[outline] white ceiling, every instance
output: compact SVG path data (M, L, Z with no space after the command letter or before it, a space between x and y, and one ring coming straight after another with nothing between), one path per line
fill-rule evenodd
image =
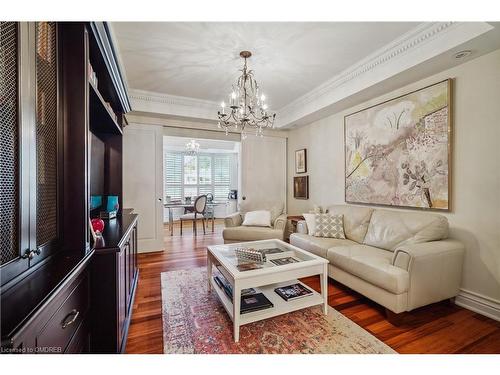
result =
M238 55L240 50L248 49L254 53L249 64L269 101L270 108L277 113L275 128L280 129L303 125L465 62L500 48L500 22L460 22L442 21L418 23L341 23L337 22L321 23L167 23L112 23L110 29L128 85L133 111L136 115L158 116L170 119L216 122L220 102L225 99L238 75L242 62ZM455 53L468 49L472 53L464 59L455 59Z
M279 109L341 72L415 27L419 23L361 22L301 23L282 22L262 23L230 23L174 22L169 23L113 22L112 25L129 88L146 91L220 102L224 99L239 74L242 63L238 53L242 50L250 50L254 54L249 61L250 68L255 70L257 80L268 97L271 109Z

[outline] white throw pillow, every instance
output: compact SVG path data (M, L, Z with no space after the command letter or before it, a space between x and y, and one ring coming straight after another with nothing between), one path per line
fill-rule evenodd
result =
M259 210L257 211L251 211L246 213L242 225L245 226L255 226L270 227L271 225L271 215L270 211L264 210Z
M314 235L316 229L315 214L313 213L305 213L302 215L305 219L309 235Z

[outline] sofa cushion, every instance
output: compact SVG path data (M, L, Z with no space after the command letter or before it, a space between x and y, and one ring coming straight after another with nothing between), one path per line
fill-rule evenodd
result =
M290 243L293 245L317 255L326 259L328 249L333 246L345 246L356 245L357 243L353 241L346 239L341 239L327 238L317 237L311 236L307 234L293 233L290 237Z
M378 247L384 249L393 251L399 246L406 244L411 244L420 243L444 239L448 238L448 221L444 216L433 214L395 211L387 210L375 210L372 215L368 229L363 243L367 245Z
M358 206L340 205L334 205L329 207L328 208L328 212L333 215L339 214L343 214L344 218L344 231L346 238L355 241L359 243L363 243L370 221L373 210L372 208Z
M241 226L240 226L235 227L227 227L223 229L223 236L224 240L235 241L251 241L269 239L279 239L283 240L283 230L275 229L268 227Z
M389 251L365 245L356 245L352 246L338 246L328 249L327 258L331 264L362 279L388 291L392 293L399 294L408 291L409 281L409 275L407 271L392 265L392 259L393 253Z

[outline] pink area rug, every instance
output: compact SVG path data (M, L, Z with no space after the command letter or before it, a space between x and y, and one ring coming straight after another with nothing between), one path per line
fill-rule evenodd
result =
M362 328L329 306L328 316L324 315L319 306L298 311L242 326L240 330L240 342L234 343L232 333L232 322L215 293L207 291L206 268L196 268L194 269L161 273L164 353L224 354L229 353L249 354L268 353L322 353L395 354L395 351Z

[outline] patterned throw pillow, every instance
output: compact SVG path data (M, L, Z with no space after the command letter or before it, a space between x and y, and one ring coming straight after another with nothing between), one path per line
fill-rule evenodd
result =
M336 215L326 214L315 214L315 228L314 237L324 237L340 239L345 239L344 229L343 224L343 214Z

